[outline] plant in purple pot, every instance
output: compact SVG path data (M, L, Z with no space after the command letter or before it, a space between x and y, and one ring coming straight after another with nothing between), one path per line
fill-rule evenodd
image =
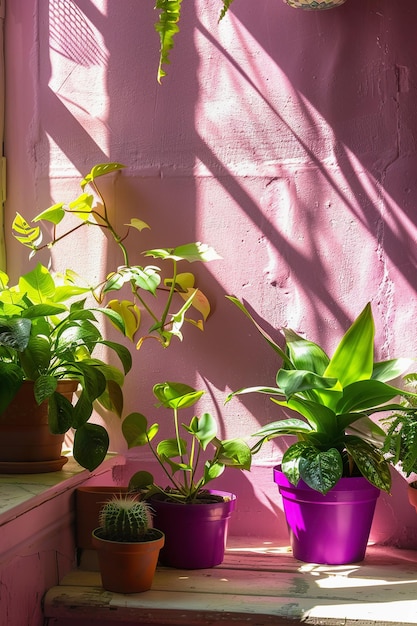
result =
M268 394L273 402L295 415L266 425L253 434L257 440L252 449L253 454L259 451L264 443L276 437L293 435L297 440L284 452L280 469L275 468L274 477L284 495L284 505L287 494L291 501L287 508L295 508L297 519L290 531L299 541L305 534L306 517L300 513L300 502L292 492L293 488L301 488L313 492L313 498L319 501L335 499L338 490L345 492L359 480L376 498L380 489L389 492L391 487L390 458L385 458L383 447L386 435L385 431L369 417L380 412L404 412L406 407L394 400L398 395L409 396L414 395L388 383L404 373L413 362L408 359L395 359L374 363L374 322L370 302L366 306L341 339L331 358L318 344L302 337L291 329L283 329L285 348L281 349L254 320L245 306L234 297L228 298L247 315L282 360L282 365L276 374L276 387L259 386L241 389L229 395L228 401L234 396L255 392ZM311 549L298 558L323 562L340 562L331 560L335 550L330 544L329 537L338 526L337 520L341 520L349 537L345 521L361 518L367 520L369 533L373 512L373 507L367 514L359 515L359 503L350 503L334 520L320 523L326 534L318 544L321 550L313 551L315 558L310 558ZM363 559L363 548L346 552L340 557L344 562ZM310 548L315 544L309 539ZM319 519L315 513L313 519Z
M223 559L229 517L235 506L236 495L207 489L208 484L221 475L226 467L249 471L251 464L251 451L247 442L242 439L218 439L216 421L209 412L199 416L193 415L188 423L180 422L178 413L194 406L204 393L185 384L174 382L164 382L154 386L153 391L159 405L172 411L172 437L156 441L159 430L159 423L149 424L145 416L139 413L132 413L123 420L122 429L129 448L147 445L167 479L167 487L156 484L153 475L146 471L140 471L133 475L129 484L129 489L139 491L144 499L148 500L155 512L155 524L166 534L165 546L161 553L161 561L166 565L191 569L209 567L219 564Z

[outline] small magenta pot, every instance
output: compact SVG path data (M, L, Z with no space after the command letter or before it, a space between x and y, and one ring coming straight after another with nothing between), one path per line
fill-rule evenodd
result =
M377 499L381 492L362 477L343 478L324 496L301 481L296 486L292 485L281 471L280 466L276 466L273 471L275 481L281 494L294 557L304 562L326 564L345 564L359 562L364 559Z
M230 516L235 508L236 495L224 492L211 490L208 493L223 497L223 501L208 503L208 502L188 504L153 499L149 502L154 513L153 524L165 534L165 544L160 553L160 564L181 569L197 569L210 568L220 564L224 558Z

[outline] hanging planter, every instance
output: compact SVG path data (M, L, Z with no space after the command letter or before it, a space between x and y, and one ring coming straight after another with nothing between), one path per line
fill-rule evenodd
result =
M335 8L344 4L346 0L284 0L285 3L294 8L298 8L306 10L325 10Z

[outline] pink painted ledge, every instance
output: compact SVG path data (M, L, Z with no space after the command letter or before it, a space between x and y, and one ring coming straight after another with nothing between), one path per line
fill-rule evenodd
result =
M108 477L115 466L119 466L124 463L124 458L115 454L109 454L101 466L92 473L82 467L71 456L61 471L36 474L0 474L0 527L34 508L64 492L73 489L86 482L99 481L102 474Z

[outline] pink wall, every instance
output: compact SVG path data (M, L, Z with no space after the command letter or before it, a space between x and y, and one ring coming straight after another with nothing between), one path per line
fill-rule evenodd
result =
M322 13L293 10L279 0L235 0L231 13L218 25L205 0L183 3L182 27L162 87L155 82L159 42L152 28L156 17L152 2L97 0L14 0L7 5L7 82L6 155L8 159L7 226L17 209L29 217L54 202L72 199L78 192L78 179L96 163L116 159L130 167L107 191L122 223L134 213L154 226L135 247L171 246L199 239L212 244L224 259L195 270L215 308L204 334L188 328L185 342L164 353L147 346L135 356L135 369L127 385L126 411L154 413L151 386L166 378L208 387L206 405L218 415L224 437L251 431L279 415L268 399L253 397L222 406L227 391L247 385L274 383L277 362L247 321L223 296L230 293L246 300L276 338L278 326L288 325L333 349L337 338L370 299L377 324L378 358L416 354L415 289L416 116L417 54L414 29L417 16L416 0L348 0L343 7ZM252 476L229 473L222 481L241 493L240 520L234 531L285 537L283 520L274 521L279 504L270 469L280 460L280 446L272 444L256 458ZM374 526L375 539L407 545L417 542L414 515L406 500L405 484L399 476L394 497L382 496ZM74 239L67 251L58 248L51 258L56 268L72 267L99 277L118 260L107 252L106 242L97 235ZM27 263L27 254L8 238L9 269L16 275ZM118 427L113 419L113 446L124 450Z

